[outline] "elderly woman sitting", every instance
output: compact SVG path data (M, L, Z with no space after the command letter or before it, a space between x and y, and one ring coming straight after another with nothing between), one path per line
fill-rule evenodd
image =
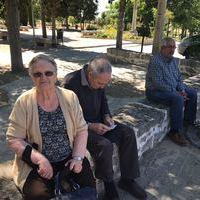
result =
M45 55L38 55L32 59L29 65L29 73L35 86L31 89L23 93L17 100L9 118L9 124L7 132L7 140L10 147L15 153L15 160L13 166L13 176L15 183L22 193L25 199L32 200L45 200L54 197L54 189L55 187L54 178L57 172L64 170L68 166L70 170L74 173L74 177L77 183L81 186L86 186L95 187L95 181L88 161L85 157L87 140L87 125L84 119L80 105L76 95L71 91L55 86L57 79L57 67L55 61L51 58Z

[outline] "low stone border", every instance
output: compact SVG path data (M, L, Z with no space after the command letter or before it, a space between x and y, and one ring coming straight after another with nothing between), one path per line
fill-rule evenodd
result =
M112 48L108 48L107 50L107 54L110 60L115 63L120 63L118 62L125 63L134 64L136 65L143 66L147 67L149 60L152 55L150 54L145 53L141 53L129 50ZM180 63L181 71L185 74L191 77L192 76L194 76L200 73L200 61L189 59L180 59Z
M95 36L97 32L96 30L85 30L80 33L82 33L82 37L88 38L87 37Z
M52 39L46 38L35 38L35 41L37 46L50 47L53 45L57 45L53 43L52 44Z
M0 39L4 40L4 41L8 40L8 34L7 30L0 30Z
M20 31L29 31L29 28L31 27L27 26L20 26L19 30L20 28Z

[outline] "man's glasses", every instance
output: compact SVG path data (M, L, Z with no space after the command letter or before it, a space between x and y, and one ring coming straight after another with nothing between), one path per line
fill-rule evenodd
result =
M52 71L47 71L43 73L39 72L37 72L33 73L33 77L35 78L39 78L44 76L44 75L48 77L55 75L54 74L54 72Z

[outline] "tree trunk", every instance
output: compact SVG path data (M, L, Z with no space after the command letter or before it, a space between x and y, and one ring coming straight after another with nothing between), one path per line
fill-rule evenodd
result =
M145 36L142 36L141 51L139 52L142 53L143 52L144 40Z
M52 8L52 46L56 46L57 42L56 41L56 6L55 4Z
M20 11L19 15L20 13L19 17L20 15L20 25L25 26L29 25L28 24L28 2L27 1L23 1L20 3L19 1L19 7Z
M42 0L40 1L41 9L41 18L42 30L42 34L43 38L47 38L46 24L45 15L45 11L44 0Z
M28 16L29 24L32 28L33 26L32 13L32 0L29 0L28 3Z
M135 0L135 2L133 6L132 21L132 26L131 31L136 34L137 34L137 29L136 31L137 23L137 14L138 0Z
M122 49L122 41L124 26L125 9L126 4L126 0L120 0L119 9L118 23L117 30L116 48L118 49Z
M68 20L69 16L67 15L65 18L65 24L66 30L69 30L69 25ZM72 24L72 26L73 26L73 25Z
M19 23L19 13L18 4L18 0L6 0L7 19L7 23L9 42L10 46L11 62L11 68L12 72L20 72L24 71L24 68L22 59L21 46L20 42Z
M156 23L155 31L154 35L153 44L152 53L153 55L159 52L160 47L160 43L162 39L163 35L163 33L165 18L166 6L167 0L158 0L157 14Z

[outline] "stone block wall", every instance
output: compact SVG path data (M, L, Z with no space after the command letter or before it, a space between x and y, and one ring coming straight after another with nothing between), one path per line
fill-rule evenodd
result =
M126 105L118 110L115 114L114 116L114 120L115 120L130 127L134 130L136 136L138 148L138 153L139 157L141 157L143 153L149 149L153 148L156 143L160 142L169 130L169 121L168 112L166 109L162 109L155 107L154 107L140 103L134 103L132 104Z
M147 67L149 60L152 55L150 54L145 53L141 53L129 50L112 48L108 48L107 50L107 54L110 60L115 63L120 63L118 62L133 64ZM183 74L184 74L191 77L192 76L194 76L200 73L200 61L188 59L181 59L180 62L180 68Z

